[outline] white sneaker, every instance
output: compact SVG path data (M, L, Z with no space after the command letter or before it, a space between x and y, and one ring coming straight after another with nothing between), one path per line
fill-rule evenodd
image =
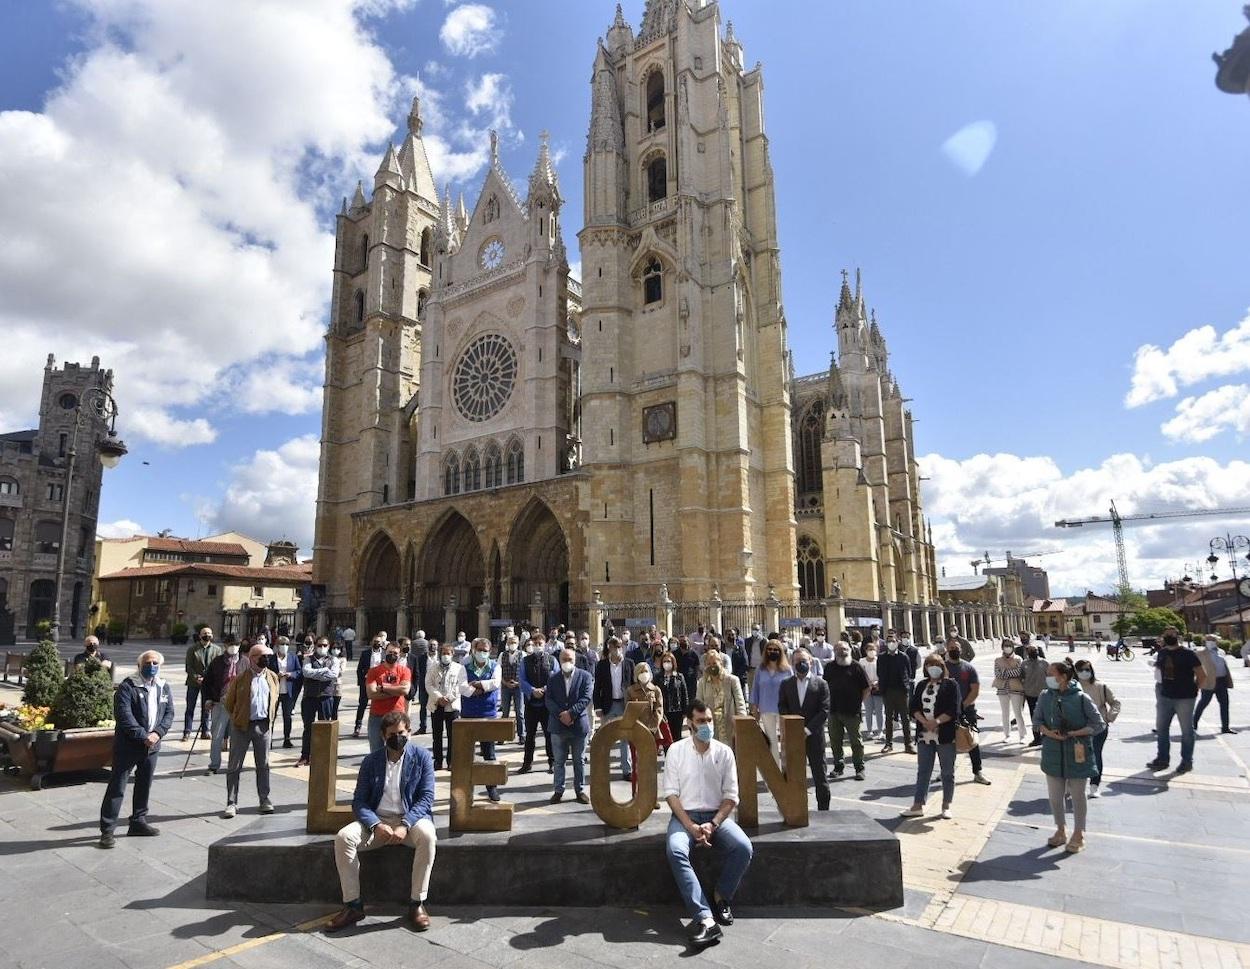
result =
M924 808L911 807L901 812L901 816L907 818L916 818L924 816Z
M1100 792L1099 785L1095 784L1090 784L1088 790L1088 798L1092 799L1100 797Z
M952 815L949 807L943 807L940 814L940 818L948 820L952 818Z
M236 815L236 804L228 804L223 812L222 817L225 819L233 819Z

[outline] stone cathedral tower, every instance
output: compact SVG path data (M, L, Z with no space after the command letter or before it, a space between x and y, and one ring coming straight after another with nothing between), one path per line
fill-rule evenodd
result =
M762 71L744 68L744 52L730 25L722 27L719 3L702 0L648 0L638 36L618 13L597 51L591 79L592 105L585 165L585 226L580 235L584 292L582 323L582 396L584 469L589 473L587 555L590 580L609 601L650 597L662 581L676 600L706 600L716 591L725 599L764 601L771 587L783 601L797 597L795 531L786 326L782 305L773 175L764 127Z
M432 239L441 208L423 141L419 101L414 99L402 148L389 147L376 174L371 198L367 200L359 183L350 204L345 200L337 221L330 324L328 328L321 453L314 554L316 580L334 592L347 589L351 572L352 514L414 496L415 395L420 366L422 324L431 283Z

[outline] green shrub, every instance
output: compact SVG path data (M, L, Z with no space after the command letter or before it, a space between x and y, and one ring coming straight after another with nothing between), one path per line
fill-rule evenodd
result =
M23 693L23 703L33 706L51 706L57 695L64 677L64 664L54 643L49 640L43 640L32 649L26 660L26 680Z
M97 660L91 659L73 672L63 683L52 705L51 720L58 728L67 729L95 727L102 721L112 718L114 693L110 675Z

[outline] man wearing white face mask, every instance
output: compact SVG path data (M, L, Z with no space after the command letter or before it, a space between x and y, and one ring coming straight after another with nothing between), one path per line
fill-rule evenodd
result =
M451 733L453 723L461 714L461 687L466 681L465 669L462 665L453 661L453 646L449 642L438 646L437 662L431 662L428 669L426 685L430 698L430 710L432 733L432 753L435 771L442 770L444 761L443 735L445 728L447 735L447 760L450 760Z
M1229 690L1232 686L1232 677L1226 660L1219 647L1219 640L1213 636L1207 636L1202 650L1197 651L1206 678L1204 687L1201 691L1201 697L1194 711L1193 726L1196 732L1203 713L1214 697L1218 702L1222 734L1236 734L1230 725Z
M583 752L590 729L590 709L595 682L590 674L576 666L574 650L564 649L559 653L559 669L551 674L545 687L544 700L548 716L547 732L551 739L554 762L553 792L550 800L554 805L562 800L565 790L567 758L572 754L574 790L578 803L589 804L589 798L584 789L584 773Z
M303 723L303 734L301 742L301 756L295 767L308 766L311 747L312 724L316 721L333 719L334 701L338 693L338 683L340 672L339 660L330 655L330 643L325 637L320 637L311 651L305 655L301 671L301 682L305 685L301 701L301 715Z

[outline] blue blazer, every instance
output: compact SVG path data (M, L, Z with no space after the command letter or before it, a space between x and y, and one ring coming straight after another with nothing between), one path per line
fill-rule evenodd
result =
M552 673L547 683L545 697L549 718L548 729L553 732L576 736L586 736L590 730L589 710L591 703L594 680L587 671L575 668L571 681L571 689L566 693L564 674L558 669ZM558 718L565 710L573 714L574 722L572 726L565 726Z
M140 675L132 675L122 681L114 695L115 747L130 746L143 749L148 735L148 691ZM159 694L156 723L152 730L162 738L171 727L174 716L174 701L168 681L157 679Z
M429 750L410 742L404 751L400 787L404 825L411 827L423 818L432 818L435 790L433 761ZM376 812L384 795L387 751L384 747L367 755L361 763L352 804L353 813L360 822L371 829L381 821Z

